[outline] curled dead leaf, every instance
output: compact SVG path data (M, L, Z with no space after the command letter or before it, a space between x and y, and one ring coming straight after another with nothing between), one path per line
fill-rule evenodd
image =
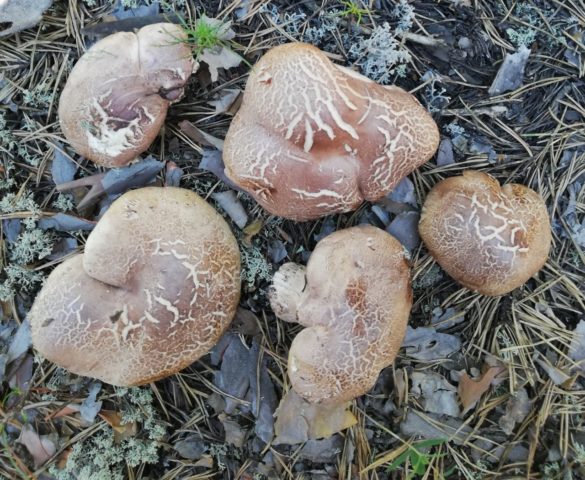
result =
M274 444L295 444L319 438L327 438L356 424L358 419L348 410L349 402L338 405L318 405L307 402L291 389L283 398L275 414L277 418L274 428L276 436Z
M39 435L31 425L24 425L22 428L21 433L17 441L26 447L33 458L35 468L37 468L43 464L56 453L57 448L53 441L46 435Z
M461 414L463 415L469 411L479 400L483 394L487 392L494 379L503 369L500 367L489 367L477 380L470 378L466 372L463 372L459 380L458 392L463 408Z
M101 410L98 415L111 426L114 432L114 440L117 445L124 439L134 436L139 431L136 422L122 423L122 414L116 411L106 410Z
M44 420L47 421L51 419L54 419L73 414L78 413L80 409L80 405L71 403L56 411L45 416Z

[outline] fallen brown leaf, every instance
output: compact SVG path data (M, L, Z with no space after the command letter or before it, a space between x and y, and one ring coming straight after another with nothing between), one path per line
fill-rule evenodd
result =
M327 438L338 432L357 424L357 418L348 410L349 402L338 405L320 405L312 404L306 401L291 389L281 401L279 406L275 413L277 419L274 426L276 436L274 444L295 444L318 438Z
M136 422L133 422L122 424L122 416L119 412L108 410L101 410L98 415L111 426L114 431L114 439L116 444L120 443L123 440L136 435L138 428Z
M21 433L17 441L26 447L33 458L35 468L37 468L45 463L50 458L54 455L57 450L56 445L45 435L40 435L29 425L24 425L22 428Z
M213 468L213 458L209 455L205 455L195 463L192 465L195 467Z
M489 388L495 377L502 371L502 367L489 367L477 380L471 379L465 371L459 379L458 393L464 410L460 413L463 415L469 411Z
M53 419L58 418L79 412L80 408L80 405L76 404L69 404L58 410L45 416L45 420Z

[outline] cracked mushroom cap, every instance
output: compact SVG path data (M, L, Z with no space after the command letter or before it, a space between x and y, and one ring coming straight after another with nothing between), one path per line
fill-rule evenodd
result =
M547 259L551 243L551 229L547 210L543 200L534 190L519 184L508 184L501 187L497 180L485 173L476 171L464 171L463 175L446 179L435 185L426 198L419 226L420 235L432 256L447 273L461 284L484 295L497 296L507 293L523 284L541 269Z
M306 267L290 263L283 265L276 273L269 294L271 306L278 317L286 321L295 321L306 327L294 339L290 349L288 361L288 374L295 391L311 403L342 403L362 395L373 387L381 370L392 363L401 345L406 329L412 302L412 292L410 284L410 270L403 247L394 237L382 230L371 226L359 226L335 232L320 241L312 254Z
M59 117L63 133L77 153L101 165L108 167L118 167L126 165L147 149L158 134L164 122L169 105L182 97L186 83L197 65L193 60L190 48L180 40L187 38L180 26L168 23L160 23L142 27L137 33L119 32L106 37L95 44L81 57L70 74L60 98Z
M115 201L89 236L84 253L66 260L51 273L34 303L29 315L34 346L45 358L77 374L97 378L110 384L126 386L145 384L175 373L192 363L213 347L230 323L236 311L240 292L240 257L237 243L227 224L215 210L193 192L184 189L148 187L128 192Z
M355 210L364 200L375 201L386 195L407 175L431 158L438 146L439 136L436 124L414 96L395 86L382 86L357 73L333 63L316 47L302 43L291 43L272 48L257 63L249 76L241 107L231 124L225 140L223 156L228 177L248 192L270 213L296 220L310 220L330 214Z

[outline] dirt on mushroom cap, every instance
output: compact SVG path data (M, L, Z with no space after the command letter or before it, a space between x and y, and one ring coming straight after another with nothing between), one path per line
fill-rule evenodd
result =
M84 254L75 256L59 265L51 274L31 309L30 316L34 346L44 357L78 374L97 378L115 385L139 385L170 375L194 362L215 344L233 318L240 295L240 258L237 243L225 221L210 206L194 193L183 189L150 187L128 192L113 203L89 237Z

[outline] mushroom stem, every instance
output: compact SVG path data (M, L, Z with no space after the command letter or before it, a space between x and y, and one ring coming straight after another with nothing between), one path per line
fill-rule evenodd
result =
M295 263L290 262L282 265L274 275L272 284L268 293L268 295L272 309L278 318L288 322L298 322L297 311L304 291L306 286L306 267Z

